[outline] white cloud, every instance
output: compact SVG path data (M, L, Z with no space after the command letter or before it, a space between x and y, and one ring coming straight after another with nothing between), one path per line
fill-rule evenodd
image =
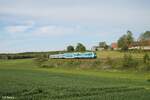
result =
M14 25L9 25L4 27L4 31L10 35L14 37L23 36L59 36L71 34L78 33L80 31L81 27L79 25L77 26L72 26L56 25L40 25L39 27L39 24L34 22L35 21L31 21L25 20L20 22L18 23L20 24Z
M48 36L46 35L51 36L56 36L68 34L71 34L77 31L76 28L72 27L68 27L53 25L49 25L45 26L37 27L35 30L34 29L32 33L36 35L44 36Z
M15 26L9 26L5 28L6 31L10 33L21 33L26 31L29 27L25 26L17 25Z
M26 21L22 22L22 24L16 25L12 25L5 27L5 31L9 33L23 33L27 31L31 28L33 27L34 23L33 21Z

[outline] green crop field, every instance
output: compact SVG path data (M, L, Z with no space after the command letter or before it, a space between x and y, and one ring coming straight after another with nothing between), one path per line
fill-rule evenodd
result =
M41 68L35 65L32 59L27 59L23 60L0 60L0 99L5 100L150 100L150 74L147 72L129 72L123 71L125 72L119 71L102 71L94 69L88 69L82 70L84 69L66 68Z

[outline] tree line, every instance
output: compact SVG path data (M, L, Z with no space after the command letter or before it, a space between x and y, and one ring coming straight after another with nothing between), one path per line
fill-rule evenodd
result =
M67 46L67 51L70 52L74 52L74 51L78 52L82 52L86 51L86 47L81 43L78 43L76 47L75 47L71 45Z

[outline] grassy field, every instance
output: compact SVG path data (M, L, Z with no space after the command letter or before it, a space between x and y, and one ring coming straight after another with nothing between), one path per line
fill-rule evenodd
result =
M50 68L48 69L44 68L40 68L35 65L32 59L28 59L24 60L1 60L0 63L0 99L5 100L11 100L9 99L20 100L150 100L150 79L150 74L148 73L131 72L111 71L101 71L94 69L90 69L82 70L84 69L66 68Z
M143 58L143 57L145 53L143 52L126 52L112 51L97 51L96 53L99 59L100 58L108 58L106 57L115 58L123 58L124 54L131 54L132 57L133 55L133 58ZM146 52L149 54L150 54L150 52Z

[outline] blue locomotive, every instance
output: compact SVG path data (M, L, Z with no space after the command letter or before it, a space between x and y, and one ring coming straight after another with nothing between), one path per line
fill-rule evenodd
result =
M74 58L81 59L79 58L84 59L89 59L96 58L96 54L93 52L85 52L83 53L79 52L76 52L72 53L68 53L58 54L50 55L49 58L62 59L76 59Z

